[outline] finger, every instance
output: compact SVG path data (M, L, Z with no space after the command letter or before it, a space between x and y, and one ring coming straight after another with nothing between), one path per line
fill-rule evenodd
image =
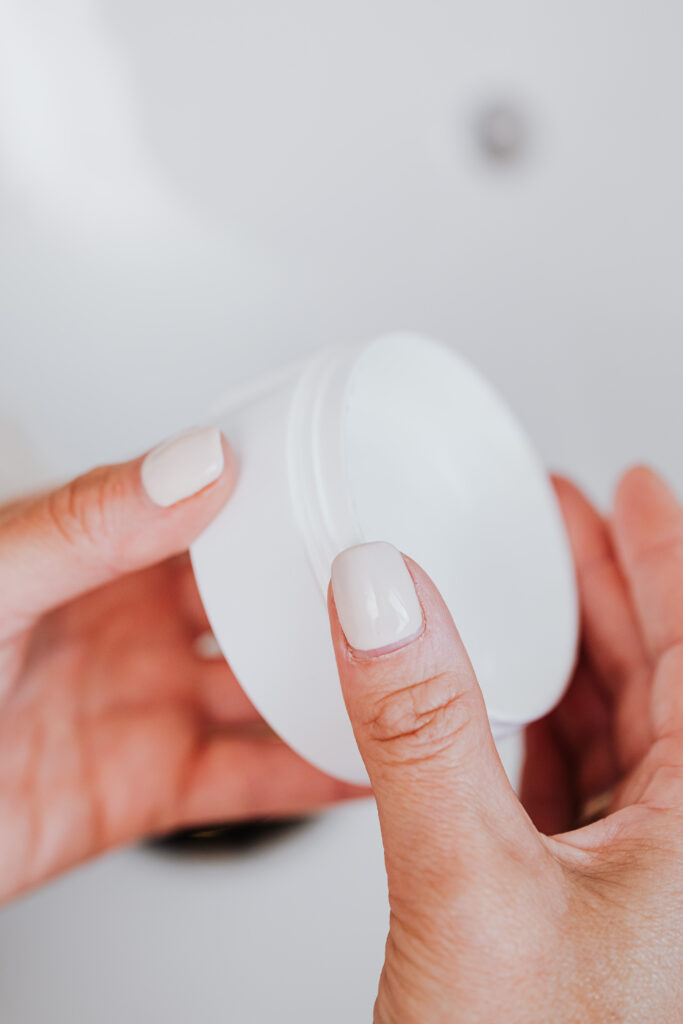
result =
M349 785L324 774L304 761L272 734L252 737L238 737L219 734L210 739L201 750L188 777L180 802L173 811L173 820L163 824L165 828L185 827L222 821L236 821L269 816L289 817L309 813L342 800L368 796L368 789Z
M210 624L202 601L199 592L189 556L185 554L180 557L180 561L177 583L177 599L180 610L194 634L210 631Z
M561 505L574 555L580 599L583 649L599 683L614 702L614 731L620 765L626 769L640 758L651 742L649 711L650 687L650 666L626 583L615 553L608 528L602 518L578 489L567 480L556 478L554 484Z
M615 496L613 526L617 547L647 644L655 660L667 650L683 641L683 510L676 497L664 481L648 468L638 467L627 473L620 482Z
M557 743L563 750L570 767L577 805L614 785L622 771L615 745L613 711L603 691L596 683L590 668L583 659L577 667L574 678L561 702L549 715L550 725Z
M225 660L221 658L214 660L199 659L197 694L199 705L205 717L216 726L237 725L263 722L261 716L237 681Z
M683 729L683 511L676 497L664 481L649 469L637 468L627 473L620 483L615 499L614 518L614 533L647 643L656 662L651 699L651 715L655 737L662 738Z
M192 648L198 675L197 695L200 708L207 719L217 726L250 724L263 722L262 717L249 699L226 661L212 632L201 600L188 555L182 555L177 561L177 599L182 613L194 636Z
M78 595L122 575L163 560L184 550L222 507L234 486L236 467L231 451L216 427L194 429L152 451L144 458L119 465L99 468L53 492L42 495L2 521L0 533L0 638L26 626L41 614Z
M483 701L471 664L444 602L425 573L389 544L373 543L345 550L333 563L329 607L333 640L343 692L353 728L377 800L392 898L421 903L433 880L470 876L507 842L521 848L539 840L508 782L493 741Z
M522 774L521 797L523 804L537 829L546 835L550 835L567 830L575 819L577 802L570 759L566 755L552 728L552 724L547 717L530 725L525 732L525 757Z

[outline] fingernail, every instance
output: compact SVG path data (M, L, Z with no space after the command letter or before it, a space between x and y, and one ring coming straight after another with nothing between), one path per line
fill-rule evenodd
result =
M142 463L141 474L143 486L151 500L158 506L168 507L196 493L219 478L224 468L224 457L220 431L216 426L194 428L177 437L163 443L149 453Z
M194 650L198 657L204 660L217 660L223 658L222 651L213 633L209 630L207 630L197 636L194 641L193 646Z
M348 644L358 651L369 652L402 645L416 638L422 630L424 622L421 608L412 578L399 551L391 544L384 542L373 542L352 547L339 554L332 563L331 578L334 599L340 623Z

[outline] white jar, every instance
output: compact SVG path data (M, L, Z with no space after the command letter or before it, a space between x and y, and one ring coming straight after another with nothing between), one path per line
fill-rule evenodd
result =
M560 698L574 663L578 625L577 596L571 554L555 493L529 442L509 410L477 371L450 348L417 335L399 334L351 348L327 349L228 400L218 422L236 450L241 467L234 496L191 548L195 575L216 639L247 694L276 732L304 757L328 773L356 783L367 779L344 707L330 639L326 603L331 561L341 549L364 541L387 540L421 564L441 590L465 644L482 687L494 735L498 738L546 713Z

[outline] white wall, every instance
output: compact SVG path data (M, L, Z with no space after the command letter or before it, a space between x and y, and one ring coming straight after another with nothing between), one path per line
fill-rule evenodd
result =
M1 0L0 28L0 492L6 494L133 453L203 415L214 394L254 372L330 341L358 340L396 326L420 329L454 343L489 374L521 415L549 465L571 472L603 500L624 463L648 458L683 486L679 454L683 313L681 281L683 146L680 125L682 9L675 4L584 0L346 0L339 2L244 0ZM281 1020L367 1020L385 927L381 857L371 807L336 813L253 859L177 864L152 853L129 852L99 863L0 913L0 1011L4 1024L51 1021L188 1021L196 1004L205 1022ZM481 144L481 119L501 102L518 118L523 141L506 162L487 158Z

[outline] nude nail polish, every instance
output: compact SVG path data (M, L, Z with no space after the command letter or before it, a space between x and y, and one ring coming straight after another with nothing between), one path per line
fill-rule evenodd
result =
M385 542L374 542L359 545L345 550L336 557L332 565L332 589L341 627L349 645L356 650L368 652L405 644L416 638L423 630L423 615L412 578L400 553L393 545Z
M143 461L141 471L142 484L150 499L159 507L168 507L191 496L218 479L224 469L224 455L219 428L213 426L195 428L163 443L151 451Z

